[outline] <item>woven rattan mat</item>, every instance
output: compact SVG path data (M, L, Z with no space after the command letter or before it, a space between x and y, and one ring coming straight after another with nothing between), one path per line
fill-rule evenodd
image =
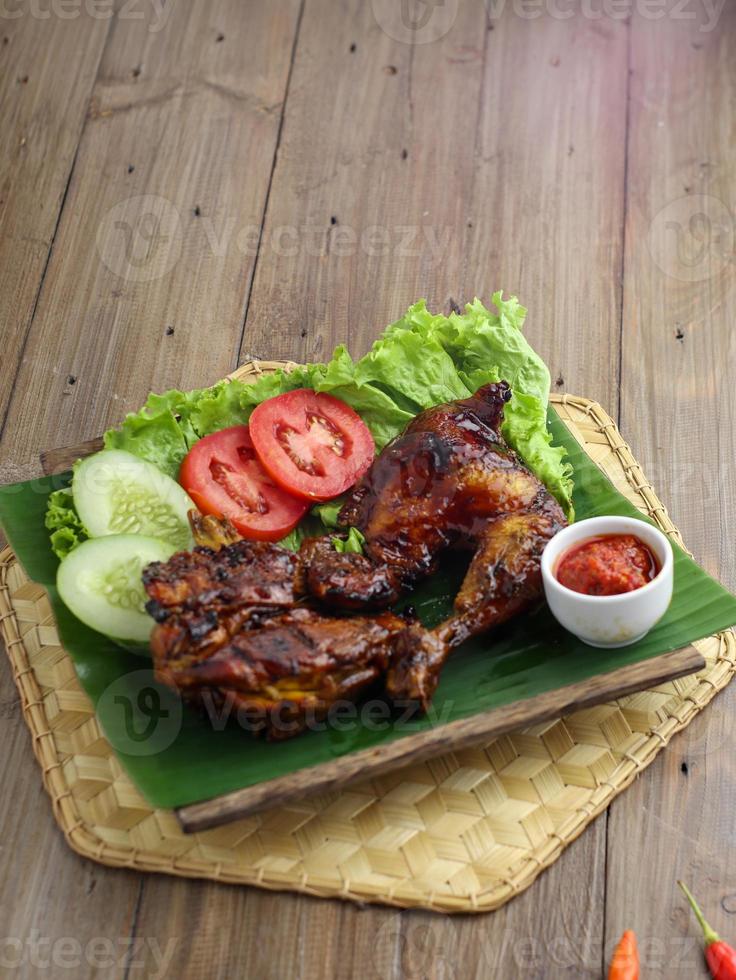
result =
M496 739L489 744L449 754L338 792L326 793L196 835L183 835L172 812L150 808L125 775L96 723L93 709L77 680L71 659L60 645L45 591L28 580L9 548L0 554L0 623L36 754L57 821L74 851L104 864L405 907L422 906L447 912L492 911L526 888L699 711L727 684L736 670L736 640L730 631L696 643L708 665L701 673ZM605 471L615 486L681 545L681 538L609 416L597 404L577 397L557 396L554 406L594 461Z

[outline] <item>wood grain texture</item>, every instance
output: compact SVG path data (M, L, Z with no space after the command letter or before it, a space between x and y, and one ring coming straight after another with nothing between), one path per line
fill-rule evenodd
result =
M562 20L547 13L534 20L509 11L488 35L481 99L476 125L473 178L466 192L462 272L456 300L488 295L498 287L517 294L530 311L524 332L550 368L554 390L583 393L615 414L618 404L618 327L620 322L627 78L626 25L621 19L576 17ZM541 4L540 9L553 10L555 5Z
M407 46L382 32L367 3L306 0L244 340L238 344L254 257L251 237L237 263L218 245L220 266L191 234L190 206L223 220L261 224L255 197L265 201L279 118L230 92L255 92L262 108L281 101L298 12L293 4L174 3L165 29L150 38L140 24L116 22L62 218L0 452L3 477L31 475L39 450L90 438L138 404L150 386L209 382L252 353L301 359L329 354L332 343L344 339L360 354L381 326L422 293L437 307L501 285L516 290L531 310L527 332L565 387L595 397L614 413L618 402L618 323L623 311L622 428L701 560L733 588L733 468L717 462L733 457L733 275L710 249L713 275L694 282L661 273L648 247L650 221L683 187L733 206L733 13L724 7L714 30L701 32L703 6L696 21L632 22L625 298L620 308L627 65L625 22L612 18L517 17L510 5L485 34L480 3L462 1L453 29L439 43ZM729 779L734 693L726 691L613 807L607 856L605 822L599 819L528 892L493 916L464 920L414 912L364 911L338 903L149 876L145 879L85 864L67 851L27 776L32 764L9 680L3 667L5 843L14 856L0 879L7 933L64 936L177 940L168 976L203 979L215 976L600 978L605 950L625 925L635 924L651 951L646 976L697 976L699 961L691 942L682 968L675 938L693 941L696 933L664 870L676 858L725 934L732 919L733 779ZM181 256L173 272L145 283L123 281L98 261L95 230L112 206L146 192L171 199L182 214ZM35 115L35 131L50 149L15 187L14 201L60 205L81 123L67 129L57 108ZM46 75L61 50L72 74L88 62L90 40L72 20L73 58L47 38L65 24L3 20L0 36L26 32L35 67ZM43 250L25 252L15 241L1 269L2 295L19 323L41 284ZM317 239L342 225L363 233L373 224L389 230L356 253L349 236L321 249L276 230L314 226ZM157 965L151 947L123 968L77 969L74 976L151 977ZM17 346L5 346L12 318L4 317L0 389L6 399L16 380ZM53 74L42 103L71 110L80 94ZM684 476L694 463L714 473L712 496L705 501ZM3 74L3 117L19 112L11 71ZM244 164L243 112L257 147ZM715 405L716 428L703 426L702 398ZM689 215L664 213L663 240L670 220L689 230ZM190 83L212 74L217 85L206 94ZM2 178L16 173L11 140ZM683 257L664 241L665 267ZM400 229L408 225L416 237L403 249ZM703 221L697 218L690 236L703 238ZM658 412L645 411L651 389ZM122 214L131 228L142 214Z
M450 32L436 44L413 45L394 40L376 21L371 4L356 0L318 0L306 6L294 65L292 82L240 358L252 355L290 357L299 361L320 359L342 340L356 353L363 353L379 330L424 292L442 307L459 281L462 252L458 229L464 229L468 204L462 189L473 181L473 136L480 99L486 20L482 4L462 3ZM456 111L460 99L465 111Z
M13 382L21 359L86 114L88 102L110 24L109 20L94 19L84 12L74 21L53 17L36 19L17 5L9 5L9 14L0 20L0 190L0 337L2 341L2 369L0 373L0 434L4 425Z
M40 463L44 475L54 475L69 470L78 459L87 457L101 450L104 444L103 437L99 436L71 446L52 449L40 452Z
M482 742L488 742L499 735L567 714L698 671L705 666L705 661L693 646L656 657L463 719L449 723L372 748L212 799L178 809L177 814L184 830L193 832L207 829L305 795L310 792L327 791L373 775Z
M733 45L736 34L736 9L726 4L713 31L702 10L692 19L675 18L671 15L655 24L640 16L632 20L631 90L622 365L621 428L671 510L696 558L728 587L736 588L734 433L736 426L736 353L733 324L736 313L736 279L734 275L736 175L733 164L733 137L736 115ZM709 975L700 953L699 929L675 883L683 877L702 903L716 931L734 937L736 850L732 815L736 806L736 782L733 758L736 694L731 686L673 744L648 773L611 806L608 837L606 946L610 949L622 929L635 923L643 948L643 974L655 980ZM698 491L687 476L695 465L706 478ZM640 410L642 391L652 411Z
M554 866L529 891L489 916L450 916L432 912L361 908L350 903L314 899L286 893L272 894L193 881L172 893L165 878L148 877L139 912L139 925L164 948L173 940L176 946L169 975L202 978L239 976L261 980L282 980L286 976L346 979L363 977L373 980L446 980L453 977L490 978L563 978L600 980L600 939L588 924L596 921L603 903L604 820L599 820L586 830L585 838L592 838L599 846L589 851L578 844L566 850ZM131 971L130 977L147 977L156 965L150 949L143 947L141 969ZM564 881L564 902L559 899Z
M317 0L306 7L240 358L281 355L300 361L322 358L344 340L357 355L364 352L377 332L423 295L436 310L480 296L488 302L495 288L517 293L531 311L526 333L549 364L558 387L595 397L615 413L618 399L618 333L620 318L626 94L626 27L619 21L524 19L510 9L486 23L482 4L461 3L452 29L437 43L411 45L396 41L377 25L370 3Z
M91 107L9 411L0 457L28 476L37 468L38 450L98 435L106 424L139 407L149 390L211 383L234 367L253 261L273 159L299 12L299 0L244 5L238 0L226 0L215 9L207 3L172 4L164 27L155 31L155 7L146 6L146 17L115 20L94 88ZM45 411L36 410L43 390Z
M0 262L0 432L3 425L71 171L97 69L109 28L109 21L90 18L84 10L76 20L32 18L27 10L20 16L0 19ZM85 948L90 941L101 937L113 943L115 961L123 962L125 950L118 940L130 937L140 888L138 875L111 876L91 862L77 860L49 818L47 798L38 779L30 777L35 762L21 718L16 689L6 665L0 672L0 737L4 746L0 767L3 789L0 804L4 860L0 861L0 916L3 922L3 971L16 976L52 975L53 942L66 936ZM16 475L13 459L4 460L2 482Z

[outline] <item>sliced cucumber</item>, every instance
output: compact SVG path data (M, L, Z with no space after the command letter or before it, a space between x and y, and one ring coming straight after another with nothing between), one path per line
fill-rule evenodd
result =
M62 600L75 616L92 629L120 641L147 642L154 622L144 609L146 598L141 579L143 568L153 561L166 561L176 550L170 543L137 534L121 534L89 539L81 544L62 561L57 572L57 589Z
M80 462L75 469L72 485L74 504L81 520L91 537L119 534L141 534L169 542L178 550L189 549L194 545L186 513L195 506L184 490L172 479L152 464L123 450L104 450Z

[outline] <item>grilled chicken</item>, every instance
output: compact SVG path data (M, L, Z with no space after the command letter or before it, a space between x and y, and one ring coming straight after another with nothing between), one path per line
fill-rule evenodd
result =
M365 537L365 555L336 552L330 536L307 540L297 554L267 542L228 541L235 532L211 518L192 521L195 536L221 549L202 547L149 567L144 574L149 611L157 621L151 642L157 676L189 696L243 709L253 725L275 738L293 735L307 724L310 714L320 718L338 698L353 697L380 676L393 700L417 702L426 710L448 654L466 639L500 624L535 604L542 595L540 556L547 541L567 522L559 505L500 435L504 408L511 395L507 382L484 385L470 398L434 407L418 415L403 433L383 450L343 506L338 520L342 528L357 527ZM432 631L387 612L371 616L354 614L387 607L418 580L432 573L449 547L473 553L451 617ZM329 615L328 608L352 616Z
M353 699L387 671L391 638L406 622L388 611L373 617L330 618L310 609L301 607L262 619L254 614L245 624L238 619L236 631L218 646L209 643L206 653L193 658L189 650L179 657L173 655L166 641L167 633L159 626L153 631L152 648L157 679L176 687L185 697L202 702L207 707L236 709L241 724L255 732L265 732L270 739L284 739L299 733L313 721L322 720L337 701Z
M194 551L176 553L169 561L152 563L143 571L144 586L149 596L148 611L157 621L174 610L190 611L248 606L288 608L296 602L294 586L297 557L294 553L277 545L266 542L240 540L217 551L204 547L196 547Z
M391 638L406 626L407 621L387 611L373 617L336 618L296 604L294 585L298 557L277 545L240 541L216 552L204 547L174 555L167 563L154 563L144 570L144 586L150 598L146 608L157 621L152 633L151 646L156 678L221 715L234 710L241 724L274 739L285 738L298 733L312 720L323 718L336 701L354 697L388 670Z
M441 669L452 650L467 639L500 625L537 603L543 594L540 563L542 551L549 540L562 526L558 514L521 512L502 516L490 522L479 543L464 581L454 603L454 614L431 631L416 623L409 626L397 637L386 685L387 693L395 700L417 702L426 711L436 688Z
M475 553L456 602L454 616L431 632L414 623L398 637L388 681L388 693L399 699L413 698L426 707L437 684L440 669L450 651L464 640L505 621L535 603L542 595L540 560L545 543L566 523L561 507L508 446L501 435L504 406L511 396L510 386L504 381L483 386L470 398L434 407L418 415L403 433L384 449L343 506L338 521L344 527L355 525L365 536L364 556L321 554L310 567L307 582L313 594L337 607L356 609L364 596L368 607L392 601L399 592L435 570L443 550L454 547ZM376 581L383 583L383 592L376 588Z
M361 554L339 552L333 547L332 535L304 540L298 555L298 577L296 583L297 591L318 600L322 604L346 610L362 610L386 607L397 600L402 592L402 581L393 567L380 562L376 562Z

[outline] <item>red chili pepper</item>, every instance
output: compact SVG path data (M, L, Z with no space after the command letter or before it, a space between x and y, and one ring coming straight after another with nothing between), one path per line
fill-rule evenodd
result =
M608 973L608 980L639 980L640 970L639 957L636 936L632 930L625 930L614 953Z
M687 887L682 881L678 881L679 886L685 895L703 931L705 946L704 952L712 977L716 980L736 980L736 950L721 939L706 921L699 907Z

